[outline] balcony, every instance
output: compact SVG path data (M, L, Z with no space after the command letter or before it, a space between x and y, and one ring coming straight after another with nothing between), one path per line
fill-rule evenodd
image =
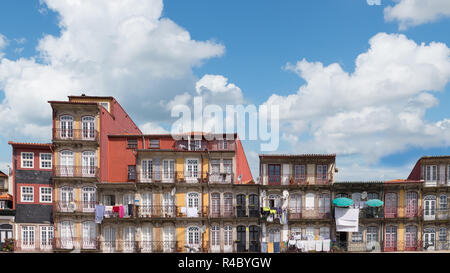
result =
M304 207L300 208L288 208L288 219L290 220L311 219L331 219L331 213L330 208L325 208L307 207Z
M124 240L117 240L115 241L101 241L101 246L102 252L107 253L139 253L137 252L154 253L161 252L168 253L172 253L177 252L177 241L146 241Z
M210 184L232 184L233 182L233 177L234 177L233 173L209 173L208 176L208 180Z
M223 142L219 140L214 140L210 141L202 140L199 142L195 142L193 139L190 143L186 140L178 140L175 144L175 150L180 151L225 151L234 152L236 148L235 141L226 141L226 143Z
M268 175L263 177L264 184L269 185L326 185L330 184L333 180L333 175L331 172L326 174L304 175Z
M62 141L71 141L75 140L84 141L93 141L97 142L98 140L98 132L97 130L69 129L54 128L53 131L53 140Z
M208 210L209 212L208 206L205 206L197 208L177 207L177 217L188 218L207 217L208 215Z
M384 210L373 207L365 207L360 210L360 218L367 219L383 219L384 215L383 211Z
M436 219L439 220L449 220L450 218L450 216L449 209L445 208L438 208L437 210Z
M137 209L138 213L137 214L139 218L171 218L176 216L175 212L177 211L177 206L173 205L144 205L142 206L138 206Z
M206 173L196 172L180 172L172 171L174 172L163 171L158 172L138 172L136 176L129 174L128 179L131 181L136 180L137 183L206 183L208 179L203 179L203 177L207 176Z
M98 167L90 166L69 166L57 165L53 167L53 176L55 177L64 178L68 177L85 178L98 178L99 174L99 169Z
M62 213L94 213L95 211L95 206L96 202L84 201L55 201L54 204L54 208L55 212Z
M217 210L216 211L212 211L209 213L209 217L212 218L231 218L235 216L234 208L230 207L225 207L228 209L221 208L217 208Z
M53 250L53 248L52 241L42 242L39 239L35 238L37 239L33 241L21 240L15 240L14 245L14 251L17 252L49 252Z
M406 251L420 251L422 250L423 242L420 240L413 240L409 241L396 241L392 242L386 241L384 243L383 251L385 252Z
M385 207L384 210L384 218L414 218L419 217L423 214L421 208L413 207L409 207L399 206L397 207Z
M67 251L76 249L80 249L86 251L99 251L100 249L100 242L98 239L92 238L81 238L77 237L69 238L64 238L57 237L53 238L53 248L56 250L63 251Z

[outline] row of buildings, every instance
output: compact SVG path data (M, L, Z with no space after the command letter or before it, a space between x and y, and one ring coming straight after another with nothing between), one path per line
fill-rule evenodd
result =
M9 194L0 192L0 238L3 245L12 238L15 252L287 252L310 251L417 251L449 250L449 222L448 203L450 181L450 156L421 157L407 179L388 181L335 181L336 156L332 154L282 155L260 154L260 172L257 180L252 177L241 141L237 135L214 135L197 132L180 135L178 140L167 134L143 134L119 104L113 97L69 96L68 101L49 101L53 111L53 126L52 143L27 143L9 142L12 148L12 169L9 176L0 173L0 180L10 181ZM332 200L338 197L347 197L355 201L352 206L359 209L358 232L337 232ZM367 207L366 200L379 199L385 202L382 207Z

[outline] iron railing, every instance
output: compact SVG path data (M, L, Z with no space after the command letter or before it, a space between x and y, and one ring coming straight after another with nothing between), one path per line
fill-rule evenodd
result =
M93 129L72 129L54 128L53 131L53 140L74 140L93 141L98 141L98 131Z
M93 213L95 212L95 208L96 202L94 201L60 201L60 200L54 202L54 208L56 212L67 213L77 212L78 213Z
M53 166L53 176L58 177L74 177L93 178L98 178L99 172L99 168L94 166L73 166L55 165L57 166Z

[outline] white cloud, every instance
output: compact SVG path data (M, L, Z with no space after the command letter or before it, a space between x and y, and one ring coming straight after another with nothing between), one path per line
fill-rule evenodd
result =
M65 100L67 95L76 95L82 92L88 95L114 95L138 124L145 124L151 116L153 123L167 118L170 113L162 101L169 101L182 92L195 92L195 83L197 79L191 70L208 59L221 56L224 52L224 46L211 41L196 41L191 39L190 33L169 19L161 17L163 6L162 0L129 0L119 1L99 0L95 1L83 0L76 1L42 0L44 7L59 13L60 36L45 35L39 42L37 47L38 55L33 58L21 58L17 60L0 59L0 90L4 91L5 98L0 107L0 134L9 137L20 134L30 134L34 137L46 138L50 134L41 134L51 123L51 110L47 100Z
M366 0L368 5L372 5L370 6L377 5L381 5L381 0Z
M385 21L399 21L399 28L403 30L411 26L415 26L426 23L433 22L441 18L450 16L450 1L446 0L397 0L398 3L394 6L387 6L384 11Z
M8 43L8 41L6 37L7 36L5 36L0 33L0 60L4 55L4 53L2 52L6 47Z
M202 77L196 84L195 88L198 95L201 95L204 99L205 103L208 103L222 105L230 104L231 105L242 104L244 100L241 89L233 83L228 83L228 78L221 75L209 75L207 74Z
M148 122L146 123L141 125L140 127L141 131L145 134L168 134L169 132L163 128L163 127L158 124L154 122Z
M443 43L417 44L403 35L379 33L369 40L370 47L367 52L361 54L357 57L355 71L351 73L346 72L336 63L325 66L321 63L309 62L303 59L295 64L288 64L286 68L295 72L307 82L299 88L297 93L286 96L272 95L265 104L278 104L280 108L281 131L285 133L282 138L292 144L296 152L318 152L335 153L342 155L360 155L369 163L376 163L381 157L401 151L409 147L437 147L450 145L450 123L446 120L431 123L425 119L426 110L438 104L438 100L431 93L437 91L442 91L450 79L450 49ZM311 138L302 142L297 142L294 136L299 136L306 133Z

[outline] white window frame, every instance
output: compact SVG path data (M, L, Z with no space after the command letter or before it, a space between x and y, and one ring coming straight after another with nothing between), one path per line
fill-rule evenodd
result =
M99 102L99 105L103 107L109 112L110 112L109 106L110 106L109 102ZM106 103L106 108L105 106Z
M39 187L39 199L40 203L52 203L53 200L52 195L52 188L50 187ZM45 189L50 189L50 193L43 193L42 190ZM43 200L43 197L50 197L50 198L49 202L48 200Z
M39 156L40 164L40 168L43 169L52 169L52 153L40 153ZM45 155L50 155L50 159L43 159L42 156ZM49 163L50 165L46 167L47 166L43 166L43 163Z
M364 230L362 226L359 226L358 228L358 232L352 232L351 235L351 242L354 243L362 243L364 240L363 234L363 230Z
M437 182L437 165L425 165L425 173L424 177L426 182ZM435 172L433 170L434 168Z
M34 202L34 187L32 186L21 186L21 202ZM26 195L30 195L31 194L32 198L32 200L25 200L24 196ZM24 193L24 188L31 188L31 193L30 193Z
M32 152L21 152L21 168L34 168L34 153ZM29 159L24 160L24 154L31 154L31 159ZM25 166L24 163L25 161L29 161L31 160L31 166Z

